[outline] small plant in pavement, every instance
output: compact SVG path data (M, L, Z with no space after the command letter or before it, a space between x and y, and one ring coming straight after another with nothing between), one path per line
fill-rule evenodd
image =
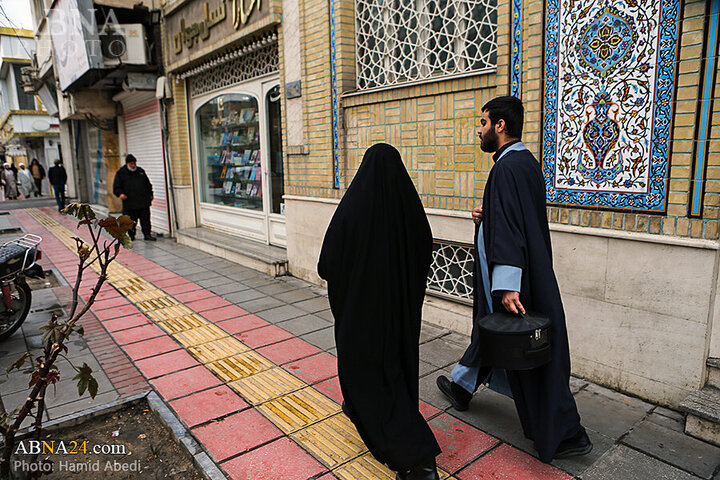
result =
M89 310L106 279L108 266L116 259L121 247L132 248L132 242L127 232L133 227L134 223L127 215L97 219L94 210L87 204L73 203L65 208L62 213L78 218L78 228L87 227L91 240L90 244L78 237L74 237L78 259L77 277L72 290L72 299L69 313L66 319L60 319L54 313L46 326L41 327L43 348L42 353L36 356L26 353L8 368L8 372L21 369L24 365L29 364L31 368L28 381L29 393L24 404L12 412L7 412L0 402L0 432L3 436L4 446L0 463L0 478L4 480L11 478L10 464L16 442L16 435L25 419L30 416L35 420L31 426L33 435L37 441L41 438L43 411L45 407L45 395L48 386L56 384L61 378L56 362L59 357L66 358L76 373L73 379L77 381L78 393L81 397L86 391L94 399L97 393L98 384L92 373L92 369L85 363L81 366L74 365L65 355L68 351L67 342L70 337L75 334L83 335L83 327L77 325L78 321ZM99 270L99 276L86 303L81 305L79 292L84 270L93 267ZM38 454L32 456L31 462L38 462Z

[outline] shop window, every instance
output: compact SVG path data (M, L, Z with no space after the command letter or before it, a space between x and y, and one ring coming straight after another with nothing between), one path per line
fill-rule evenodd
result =
M357 71L357 88L368 89L463 74L494 70L497 62L497 0L355 0Z
M284 208L282 196L284 192L283 171L282 136L282 123L280 101L281 95L279 86L274 86L268 93L266 97L268 117L269 147L270 188L271 190L271 213L284 214Z
M196 113L198 137L201 202L257 210L262 210L262 178L259 123L258 116L258 103L255 97L243 94L225 94L214 98L203 105Z

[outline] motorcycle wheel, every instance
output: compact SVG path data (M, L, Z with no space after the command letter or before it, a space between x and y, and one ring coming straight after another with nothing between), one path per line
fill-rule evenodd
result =
M5 307L3 300L0 292L0 341L9 337L20 327L30 311L32 293L30 287L23 280L16 280L9 283L12 300L10 308Z

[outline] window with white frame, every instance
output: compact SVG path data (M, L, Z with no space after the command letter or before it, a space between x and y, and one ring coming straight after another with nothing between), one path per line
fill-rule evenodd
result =
M363 90L456 75L486 71L494 69L497 61L497 0L355 0L356 35L357 88Z

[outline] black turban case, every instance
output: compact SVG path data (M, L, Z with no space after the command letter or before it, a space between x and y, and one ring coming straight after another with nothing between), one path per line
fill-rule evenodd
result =
M376 144L367 150L357 173L338 206L325 235L318 265L318 274L327 281L329 300L334 319L340 385L352 421L374 458L396 471L407 470L438 455L441 451L432 432L420 413L418 404L419 342L422 308L432 251L432 234L421 201L396 148L386 144Z

